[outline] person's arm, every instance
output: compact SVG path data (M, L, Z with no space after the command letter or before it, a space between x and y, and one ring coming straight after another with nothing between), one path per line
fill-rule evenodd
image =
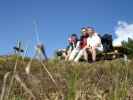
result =
M70 45L67 51L67 55L69 55L72 51L72 47Z
M77 41L76 48L80 48L80 41Z
M92 47L90 45L86 45L83 49L88 49Z
M87 45L83 48L87 49L91 48L90 41L88 37L87 41Z
M99 36L96 36L96 43L94 47L99 47L101 44L101 40Z

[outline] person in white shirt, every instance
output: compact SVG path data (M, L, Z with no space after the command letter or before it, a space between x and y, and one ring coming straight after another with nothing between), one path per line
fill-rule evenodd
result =
M103 46L101 42L101 40L97 33L95 32L93 28L89 27L88 26L87 30L89 34L89 36L87 40L87 44L86 49L87 47L90 52L91 53L93 62L97 61L96 60L96 55L97 51L98 51L102 52L103 50Z

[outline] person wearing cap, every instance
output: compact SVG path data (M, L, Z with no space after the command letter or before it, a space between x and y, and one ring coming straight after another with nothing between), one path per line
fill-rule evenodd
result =
M75 61L75 62L79 61L79 59L83 56L85 60L88 60L87 52L85 50L84 52L84 47L86 47L87 43L87 39L89 35L88 34L85 27L81 29L82 35L80 38L80 40L77 44L77 47L73 50L71 54L70 53L69 61Z
M92 27L88 27L87 30L87 31L89 34L89 36L87 40L87 44L85 48L87 48L91 54L92 56L92 61L95 62L96 60L96 55L97 51L98 51L102 52L103 50L103 46L101 40L101 39Z

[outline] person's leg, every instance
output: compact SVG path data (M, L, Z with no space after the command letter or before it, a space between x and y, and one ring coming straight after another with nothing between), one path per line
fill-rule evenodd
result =
M96 60L96 49L94 48L91 49L92 53L91 51L92 55L92 61L95 62Z
M75 57L79 51L79 50L75 48L71 53L68 60L70 61L74 60Z
M78 54L74 60L74 62L78 62L80 58L84 55L85 50L83 49L81 50L80 50Z
M68 55L65 51L64 53L63 51L62 56L65 60L66 62L68 59Z
M86 49L83 53L83 54L85 61L89 62L88 61L88 53Z

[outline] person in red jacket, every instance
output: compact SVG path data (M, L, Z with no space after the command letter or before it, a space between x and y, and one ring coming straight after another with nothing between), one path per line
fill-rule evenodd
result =
M87 34L87 29L86 28L82 28L81 30L82 34L80 38L80 48L83 49L87 44L87 39L89 36L88 32Z
M81 29L82 35L80 38L80 42L78 43L76 48L71 52L69 59L69 61L73 61L74 59L75 62L79 61L80 57L81 59L81 54L83 56L86 61L88 61L88 57L87 52L83 52L84 47L86 47L87 43L87 39L89 35L87 32L87 29L85 27Z

